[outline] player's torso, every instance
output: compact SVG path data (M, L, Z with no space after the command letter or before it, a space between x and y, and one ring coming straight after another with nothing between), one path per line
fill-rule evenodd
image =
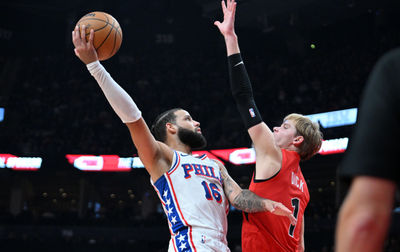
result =
M179 152L175 152L173 162L171 169L167 172L154 183L154 187L157 192L163 206L165 213L168 218L168 222L171 233L171 242L173 247L178 251L188 248L199 251L201 247L213 247L216 243L219 246L226 246L227 220L227 212L229 208L229 204L224 192L220 177L220 173L218 165L213 161L209 160L206 156L196 157Z
M243 222L243 251L250 251L258 247L247 248L247 246L252 246L267 247L273 247L282 251L289 251L298 244L299 240L304 211L310 199L308 188L305 180L299 166L299 159L291 154L284 151L283 158L282 167L278 174L268 180L260 181L256 181L252 179L249 189L260 196L266 198L283 203L287 207L292 210L298 221L297 225L291 225L288 218L277 216L267 212L250 214L245 214ZM271 250L264 249L260 251L275 251Z

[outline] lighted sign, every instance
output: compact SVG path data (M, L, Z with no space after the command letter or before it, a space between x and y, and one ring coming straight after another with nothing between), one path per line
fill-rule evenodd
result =
M10 154L0 154L0 168L6 168L14 170L36 170L40 169L42 162L42 158L38 157L18 157L14 155Z
M328 140L324 140L322 143L322 145L319 151L319 154L324 155L331 154L344 153L347 148L349 139L346 136L345 138L333 139Z
M352 108L350 109L340 110L336 111L320 113L316 114L306 115L310 119L315 122L319 122L320 123L322 127L326 128L343 126L355 124L356 122L358 109L356 108Z
M3 107L2 109L0 106L0 122L4 120L4 111L5 111Z
M139 157L120 157L116 155L102 155L98 156L90 155L75 155L69 154L65 156L72 165L76 168L83 171L95 171L124 172L128 172L132 169L141 168L145 168ZM256 163L256 154L254 148L235 148L233 149L224 149L204 151L195 151L191 154L200 158L206 155L211 159L217 159L223 163L224 161L229 162L235 165L252 164ZM324 140L318 154L324 155L342 153L346 150L349 138L340 138L338 139Z
M131 170L131 168L144 168L143 164L138 157L130 157L122 158L116 155L103 155L99 156L89 155L75 155L69 154L65 156L67 157L69 163L73 165L77 169L85 171L104 171L127 172Z
M256 159L256 157L255 152L253 148L249 148L251 149L237 149L230 153L229 157L229 161L234 164L236 165L247 164L255 163Z

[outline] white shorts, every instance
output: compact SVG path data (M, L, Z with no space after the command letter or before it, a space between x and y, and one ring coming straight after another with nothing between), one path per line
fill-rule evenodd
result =
M196 229L197 230L192 232L192 237L187 239L179 234L175 236L170 239L168 252L192 251L203 252L215 251L218 252L230 252L227 242L226 237L223 233L210 232L210 230L204 229L200 230ZM195 247L195 250L192 248Z

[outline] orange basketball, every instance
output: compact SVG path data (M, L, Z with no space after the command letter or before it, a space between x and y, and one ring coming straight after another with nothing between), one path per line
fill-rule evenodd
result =
M98 55L99 60L102 61L106 60L113 56L119 49L121 45L122 41L122 31L120 26L116 19L109 14L102 12L98 12L98 11L89 13L83 16L77 23L80 29L82 29L82 25L86 25L86 40L88 41L91 29L95 30L94 31L94 39L93 43Z

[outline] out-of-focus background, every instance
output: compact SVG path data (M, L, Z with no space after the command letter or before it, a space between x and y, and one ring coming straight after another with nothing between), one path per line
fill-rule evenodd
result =
M170 234L163 211L145 170L141 166L127 129L113 112L96 83L73 52L71 32L81 16L92 11L105 11L114 16L122 26L123 40L120 52L103 64L115 79L135 100L149 125L160 112L178 106L187 109L196 120L200 121L203 133L209 141L205 151L214 155L225 163L232 177L244 188L248 187L254 167L251 149L234 152L236 148L251 148L251 144L230 93L227 72L225 45L213 21L222 19L219 0L91 1L49 1L1 0L0 6L0 248L5 251L166 251ZM305 238L307 251L332 251L337 211L345 192L335 175L355 125L353 121L368 74L379 57L400 44L399 24L400 2L395 0L304 0L300 1L238 0L236 27L243 57L252 82L256 101L265 122L271 127L280 124L284 116L292 112L313 115L320 121L326 142L321 154L301 164L311 195L311 200L305 212ZM241 213L233 208L228 217L229 225L228 242L232 251L240 251ZM397 199L390 232L384 251L400 251L399 204Z

